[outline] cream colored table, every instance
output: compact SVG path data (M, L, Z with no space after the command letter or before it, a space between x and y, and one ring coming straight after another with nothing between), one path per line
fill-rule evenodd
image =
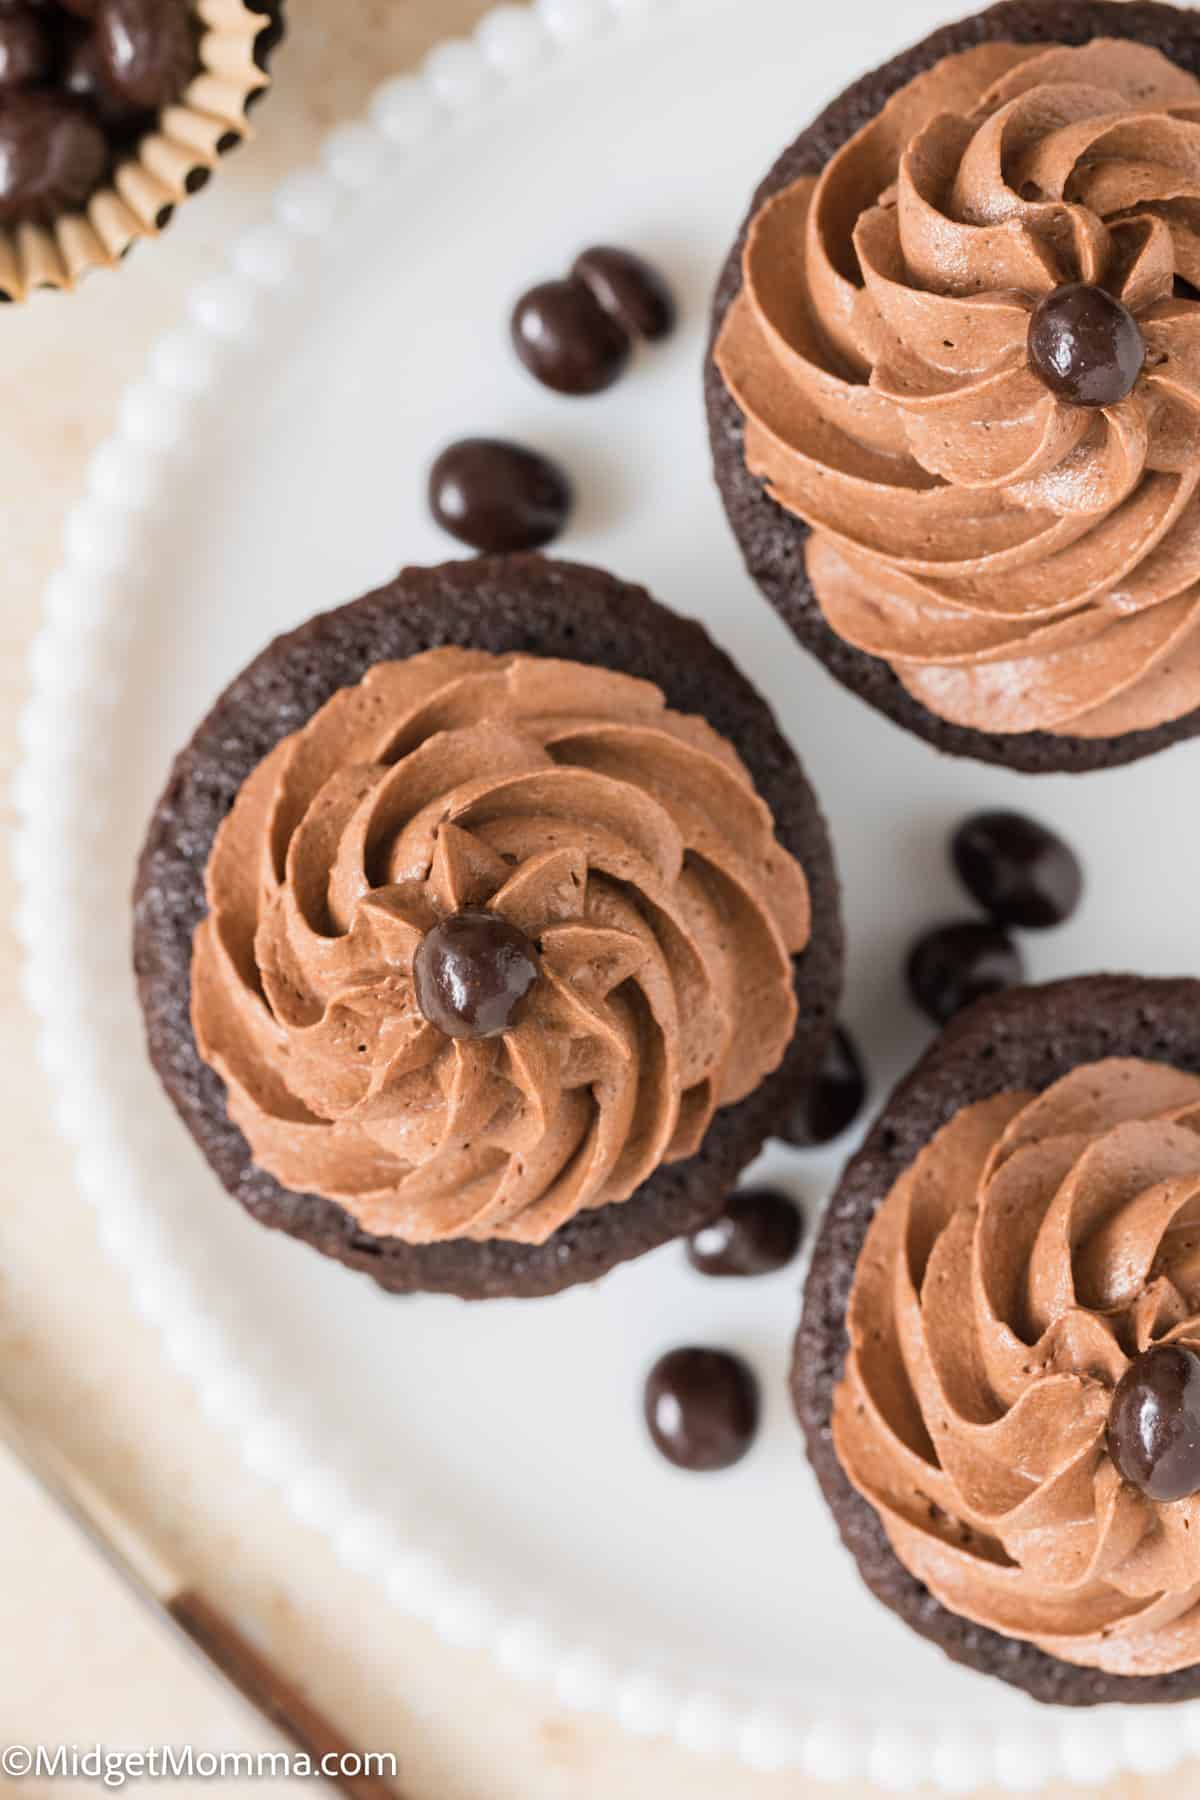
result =
M558 1712L544 1695L505 1682L483 1658L450 1651L336 1566L325 1545L292 1521L229 1457L104 1260L51 1124L20 990L16 944L0 923L0 1106L3 1110L5 1203L0 1212L0 1385L28 1414L46 1422L121 1503L146 1521L229 1609L260 1631L281 1664L367 1748L397 1752L406 1800L772 1800L818 1791L799 1777L765 1777L627 1738L603 1725ZM484 9L479 0L291 0L292 37L277 66L279 92L259 116L262 134L179 219L163 246L136 259L117 282L99 278L67 303L48 298L2 320L0 355L6 404L0 416L0 530L6 587L0 613L0 780L7 795L28 644L37 623L40 590L55 561L61 518L147 342L176 315L187 288L214 264L232 226L257 214L274 183L339 119L354 116L377 81L417 58L434 39L469 27ZM190 1744L205 1750L272 1748L269 1733L159 1634L28 1482L0 1459L0 1743ZM1112 1795L1200 1794L1198 1769L1161 1784L1126 1782ZM23 1793L66 1791L54 1778L20 1784Z

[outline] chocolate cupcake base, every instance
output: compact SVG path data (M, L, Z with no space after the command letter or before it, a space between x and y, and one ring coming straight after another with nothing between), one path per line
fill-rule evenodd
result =
M533 557L509 557L406 570L390 585L274 641L226 690L179 757L152 819L137 873L134 901L134 959L152 1061L174 1104L227 1189L260 1223L285 1231L397 1292L439 1291L470 1299L546 1295L604 1274L613 1266L694 1229L717 1213L741 1169L755 1156L794 1094L815 1072L835 1022L843 959L838 890L828 834L814 796L765 702L698 624L673 614L641 590L594 569ZM701 715L737 748L775 819L778 837L807 873L813 908L812 940L794 965L800 1020L782 1066L745 1100L718 1112L696 1156L661 1167L628 1201L581 1213L541 1245L457 1240L421 1246L365 1233L347 1211L321 1196L290 1192L253 1163L246 1140L227 1115L223 1085L198 1054L190 1016L192 938L205 909L204 875L214 836L245 779L280 739L300 728L338 689L358 682L371 665L447 645L467 646L495 653L527 652L592 664L653 681L674 710Z
M887 663L851 646L827 625L806 572L804 550L810 528L775 503L744 463L742 415L726 388L711 354L726 313L742 287L741 262L748 224L765 202L804 175L818 173L842 145L879 113L890 96L945 57L989 41L1078 45L1099 37L1127 38L1159 50L1180 68L1200 77L1200 14L1150 0L1005 0L939 30L849 87L784 151L757 191L746 222L721 274L714 304L712 343L706 369L706 398L716 480L750 575L796 636L838 681L891 720L943 751L1029 773L1079 773L1126 765L1200 733L1200 709L1158 727L1104 740L1045 733L998 734L957 726L937 716L909 694Z
M1200 1665L1153 1677L1114 1676L1052 1657L1028 1642L1008 1638L949 1611L897 1560L876 1510L851 1486L835 1453L831 1429L832 1403L848 1349L845 1317L855 1269L871 1220L898 1178L940 1128L962 1108L1008 1090L1044 1089L1078 1065L1118 1055L1164 1062L1200 1074L1200 980L1100 976L1017 990L979 1003L952 1024L892 1096L862 1150L852 1159L828 1209L814 1251L791 1376L793 1402L807 1441L809 1456L841 1534L871 1592L913 1629L936 1644L952 1659L1021 1688L1040 1702L1076 1707L1113 1703L1161 1703L1200 1696Z

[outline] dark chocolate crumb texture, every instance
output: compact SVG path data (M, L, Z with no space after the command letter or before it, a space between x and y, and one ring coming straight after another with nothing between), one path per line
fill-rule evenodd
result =
M852 1159L826 1213L816 1241L792 1366L792 1396L814 1470L845 1542L871 1592L912 1628L937 1645L952 1659L1023 1689L1038 1701L1070 1706L1180 1700L1200 1695L1200 1664L1147 1675L1114 1674L1061 1659L1020 1638L1001 1634L948 1609L898 1560L878 1512L851 1484L835 1450L832 1419L849 1352L846 1309L870 1223L898 1180L941 1129L972 1104L1027 1089L1041 1094L1080 1065L1131 1057L1193 1075L1200 1074L1200 981L1112 975L1073 979L1038 988L1021 988L982 1001L954 1021L891 1097L861 1151Z
M805 565L809 526L769 497L764 482L746 467L743 415L710 355L706 372L707 406L716 480L750 574L796 635L838 681L901 726L943 750L1026 772L1083 772L1124 765L1200 733L1200 708L1145 728L1117 728L1113 735L1071 735L1070 728L993 730L951 721L931 710L904 684L888 662L857 647L830 627L818 603ZM1101 37L1121 39L1161 52L1180 70L1200 77L1200 14L1149 0L1001 0L1000 4L946 26L852 84L784 151L755 194L747 220L720 277L713 313L713 346L742 287L742 257L749 226L764 204L804 176L818 174L836 151L876 116L895 93L948 56L990 43L1079 46Z
M135 883L134 954L151 1058L174 1104L227 1189L259 1222L290 1233L396 1292L434 1290L472 1298L543 1295L602 1275L617 1263L697 1228L718 1213L741 1171L820 1064L836 1015L843 962L838 890L827 832L813 795L764 701L696 623L674 615L640 590L597 570L531 557L490 558L404 572L386 588L313 620L273 643L228 687L179 757L150 824ZM671 709L701 716L736 748L773 815L778 841L797 859L807 879L812 907L811 939L792 965L800 1019L779 1067L741 1100L717 1111L694 1154L659 1166L628 1200L578 1213L541 1244L461 1237L419 1244L367 1231L339 1205L317 1194L293 1191L255 1164L245 1137L228 1115L224 1085L199 1052L190 1013L194 934L205 913L205 872L214 840L242 785L279 741L303 726L337 691L357 684L370 667L453 645L499 654L522 652L565 659L651 680L661 688Z

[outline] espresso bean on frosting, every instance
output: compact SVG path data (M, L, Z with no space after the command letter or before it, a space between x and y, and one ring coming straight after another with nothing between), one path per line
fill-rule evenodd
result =
M1116 1387L1107 1425L1107 1447L1122 1478L1152 1499L1167 1504L1200 1494L1200 1353L1183 1343L1154 1345L1133 1360Z
M536 947L522 931L495 913L465 910L441 921L426 934L416 952L413 973L417 1003L426 1020L451 1038L488 1038L502 1035L517 1019L522 1002L538 979L541 968Z
M1050 390L1071 405L1095 408L1113 407L1133 392L1146 360L1146 346L1136 318L1122 302L1095 284L1076 283L1058 287L1038 303L1031 316L1028 341L1031 367Z

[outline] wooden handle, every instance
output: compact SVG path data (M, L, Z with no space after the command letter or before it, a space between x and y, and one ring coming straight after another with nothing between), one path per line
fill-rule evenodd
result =
M171 1617L208 1659L213 1662L245 1698L311 1759L316 1768L327 1758L341 1769L366 1761L304 1697L244 1637L211 1603L195 1590L184 1590L166 1602ZM376 1775L338 1772L324 1778L353 1800L404 1800L391 1783Z

